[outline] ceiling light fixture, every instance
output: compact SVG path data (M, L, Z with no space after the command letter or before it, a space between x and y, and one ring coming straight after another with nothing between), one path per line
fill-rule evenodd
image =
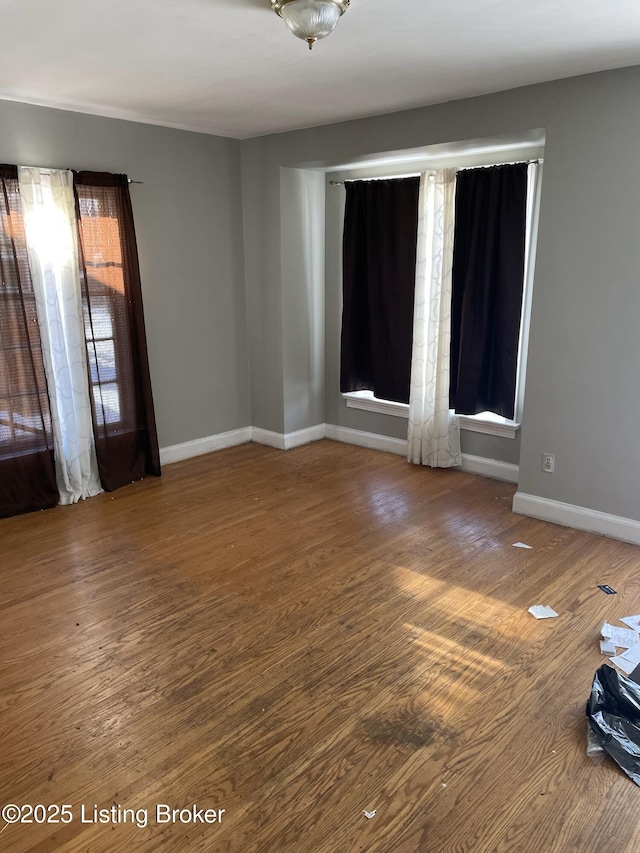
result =
M350 0L271 0L271 7L285 22L293 34L299 38L306 41L311 49L317 40L324 38L331 33L350 4Z

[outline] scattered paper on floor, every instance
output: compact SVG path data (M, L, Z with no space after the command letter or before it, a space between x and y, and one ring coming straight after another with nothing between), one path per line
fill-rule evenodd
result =
M633 616L623 617L619 620L626 624L632 629L636 631L640 631L640 615Z
M602 627L601 632L603 638L612 642L616 647L629 649L640 641L640 638L637 632L629 628L621 628L605 622Z
M558 613L552 608L548 606L540 605L534 605L528 609L528 612L532 614L535 618L539 619L543 619L557 617Z
M640 641L620 655L611 658L610 660L628 676L640 663Z

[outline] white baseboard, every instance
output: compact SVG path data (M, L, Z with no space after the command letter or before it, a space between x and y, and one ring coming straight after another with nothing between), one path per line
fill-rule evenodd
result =
M285 435L255 427L246 427L159 449L162 466L252 441L282 450L286 450L324 438L402 456L407 455L407 441L329 424L320 424ZM587 532L599 534L640 546L640 521L617 516L586 508L528 494L517 491L514 497L512 507L514 513L529 516ZM518 483L519 466L512 464L463 453L463 463L459 470L512 483Z
M252 440L251 427L246 427L178 444L160 449L160 459L161 465L169 464L230 447L250 442Z
M288 450L305 444L324 439L326 434L326 424L320 424L290 433L284 435L284 449Z
M519 466L517 465L483 457L463 453L461 470L468 473L476 474L490 478L517 484L519 476Z
M386 436L329 424L319 424L312 427L286 434L282 434L256 427L247 427L167 447L160 450L160 458L162 466L251 441L281 450L288 450L315 441L327 438L332 440L402 456L407 455L407 441ZM460 470L514 483L518 481L518 466L494 460L463 453L463 463Z
M278 433L260 428L255 427L251 427L251 441L259 444L281 450L285 450L285 438L284 434Z
M326 424L325 438L344 443L350 444L403 456L407 454L407 439L398 439L339 426Z
M610 537L640 546L640 522L632 519L616 516L587 508L520 492L515 493L512 508L514 513L529 516L573 528Z
M326 438L363 447L396 454L396 455L407 456L407 440L393 438L338 426L326 424ZM458 470L512 483L518 483L519 466L495 460L468 454L462 454L462 466L450 470Z
M282 450L287 450L325 438L325 424L319 424L312 427L285 434L278 433L260 428L255 427L251 427L251 440L256 443Z

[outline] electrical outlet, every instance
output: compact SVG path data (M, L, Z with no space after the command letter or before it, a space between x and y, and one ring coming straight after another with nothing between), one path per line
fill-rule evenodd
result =
M550 453L542 453L542 471L548 473L555 473L555 455Z

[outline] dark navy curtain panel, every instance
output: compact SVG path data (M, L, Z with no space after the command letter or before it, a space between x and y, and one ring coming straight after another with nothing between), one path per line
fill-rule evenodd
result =
M402 179L347 182L343 243L343 312L341 346L341 392L371 390L377 398L405 403L409 402L418 214L419 177Z
M528 163L519 163L461 171L457 174L452 300L450 407L458 413L472 415L488 410L509 419L514 418L518 349L524 278L527 181Z

